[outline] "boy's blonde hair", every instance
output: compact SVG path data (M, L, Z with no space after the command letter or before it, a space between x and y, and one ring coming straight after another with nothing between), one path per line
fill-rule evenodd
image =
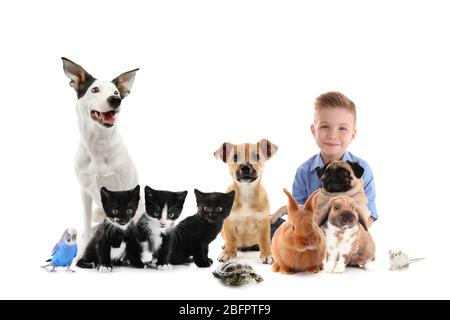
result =
M316 98L315 104L315 111L317 112L323 109L330 108L343 108L349 111L353 114L356 125L356 108L354 103L347 97L343 94L339 92L328 92L323 94Z

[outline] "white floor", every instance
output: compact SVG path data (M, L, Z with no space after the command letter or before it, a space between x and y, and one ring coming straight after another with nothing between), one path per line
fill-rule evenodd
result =
M215 262L213 267L201 270L194 265L186 266L175 266L172 271L142 270L123 268L116 268L112 273L102 274L92 270L83 270L76 268L76 273L69 273L62 271L55 273L49 273L38 268L43 259L37 256L42 250L34 252L24 251L22 256L26 261L12 263L2 263L0 275L0 298L5 299L21 298L26 299L196 299L341 299L450 299L448 287L450 283L446 263L437 263L435 256L427 256L426 260L412 264L408 271L388 271L387 249L379 240L377 270L372 272L351 268L343 274L325 274L324 272L314 275L299 274L287 276L271 272L270 266L258 263L258 253L240 253L239 257L250 263L265 280L259 284L249 284L242 287L232 288L224 286L219 280L213 277L212 272L220 263ZM218 256L222 240L219 236L211 247L210 257L214 258ZM374 237L379 237L374 226ZM37 259L26 259L26 254Z

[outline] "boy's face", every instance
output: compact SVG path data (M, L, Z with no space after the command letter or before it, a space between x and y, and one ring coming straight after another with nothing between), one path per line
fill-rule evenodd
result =
M328 108L316 112L314 124L311 125L311 131L317 144L321 151L322 156L328 160L337 160L341 158L349 145L353 140L356 134L354 115L349 111L343 108Z

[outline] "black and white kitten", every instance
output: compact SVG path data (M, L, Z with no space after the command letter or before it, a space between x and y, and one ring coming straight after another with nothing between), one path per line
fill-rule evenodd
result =
M170 248L168 260L170 264L176 265L191 262L191 256L195 264L199 267L209 267L213 262L208 256L209 244L215 239L222 229L224 219L229 216L234 199L235 194L234 190L228 193L203 193L195 189L198 210L196 214L183 220L169 232L170 238Z
M132 219L135 215L137 210L140 197L140 185L131 190L114 192L102 187L100 191L102 204L106 217L102 224L100 224L95 234L88 244L82 258L77 262L77 266L81 268L93 268L98 267L98 271L103 272L112 272L113 265L130 265L140 268L144 266L140 260L140 255L141 249L137 240L138 234L137 228Z
M141 261L148 266L156 267L160 269L169 269L167 258L169 245L167 231L173 226L180 215L188 192L175 192L155 190L147 186L145 188L145 202L146 212L142 215L137 224L139 232L139 241L142 249L141 256Z

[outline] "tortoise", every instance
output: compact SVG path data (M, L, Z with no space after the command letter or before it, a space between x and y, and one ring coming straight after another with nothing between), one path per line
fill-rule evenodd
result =
M225 285L230 286L243 285L248 283L254 280L259 283L259 282L263 281L263 278L255 272L253 268L249 265L244 263L240 263L234 260L232 260L223 264L216 269L212 274L216 277L222 279Z

